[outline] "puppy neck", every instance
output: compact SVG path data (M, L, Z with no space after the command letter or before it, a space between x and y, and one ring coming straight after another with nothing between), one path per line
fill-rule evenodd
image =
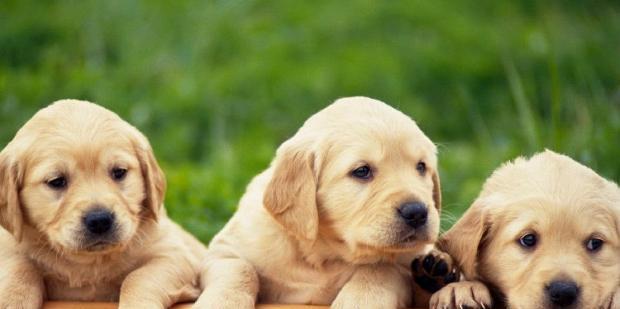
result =
M386 262L393 263L397 257L397 253L379 252L375 250L358 247L354 248L350 248L341 242L341 240L333 239L327 235L319 234L317 239L312 241L307 240L297 239L298 248L304 260L315 268L319 269L331 266L337 264L342 264L365 265Z

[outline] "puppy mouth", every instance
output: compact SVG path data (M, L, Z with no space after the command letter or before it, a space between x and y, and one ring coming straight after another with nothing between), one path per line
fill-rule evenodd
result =
M388 245L383 248L383 250L397 252L404 252L414 250L418 247L426 244L433 241L428 236L426 232L422 230L416 231L409 231L403 235L395 239L395 241Z
M398 242L400 244L403 246L409 246L413 244L418 244L421 242L428 242L432 241L427 232L426 229L416 229L409 231L402 236Z
M418 239L415 232L410 235L406 236L399 241L399 243L405 245L419 241L418 240Z
M121 245L121 242L119 238L117 233L110 233L112 234L98 236L88 235L80 240L79 250L86 252L99 252L113 250Z

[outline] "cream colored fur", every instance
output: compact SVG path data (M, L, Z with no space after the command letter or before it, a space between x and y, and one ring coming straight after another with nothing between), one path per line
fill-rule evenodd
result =
M252 180L240 202L237 212L210 244L210 251L204 265L202 281L205 290L194 308L253 308L256 300L269 303L330 304L335 308L393 308L411 305L412 301L409 263L414 255L424 252L436 239L439 227L440 191L435 146L409 117L381 102L363 97L341 99L309 118L295 135L281 145L270 167ZM429 212L427 225L415 231L398 216L397 208L405 201L419 200L426 204ZM365 181L351 177L351 171L366 164L372 167L373 178ZM421 175L416 169L418 162L424 162L429 170Z
M43 300L120 301L120 308L166 308L175 302L194 299L199 295L198 276L198 263L205 256L206 248L167 217L163 204L165 188L165 178L156 161L147 139L136 129L108 110L88 102L63 99L41 110L21 128L15 137L0 154L0 222L6 230L0 229L0 308L40 308ZM118 223L118 241L95 247L85 247L82 223L83 214L94 207L102 207L113 212ZM63 175L69 180L66 189L59 190L51 188L47 183L50 179ZM118 166L128 170L126 177L120 182L110 178L110 169Z
M551 308L545 296L545 287L554 280L568 280L576 282L580 292L577 304L569 308L597 309L602 308L620 309L620 301L617 297L620 284L620 191L617 185L603 178L590 169L565 156L547 150L528 159L520 158L497 169L486 182L480 195L455 226L440 238L438 245L458 261L469 281L452 283L433 295L431 308L458 308L464 304L475 308L482 303L490 303L488 289L481 282L496 290L506 298L508 308L521 309ZM519 237L532 232L539 238L536 247L527 249L519 244ZM600 251L592 252L586 249L586 242L593 237L605 241Z

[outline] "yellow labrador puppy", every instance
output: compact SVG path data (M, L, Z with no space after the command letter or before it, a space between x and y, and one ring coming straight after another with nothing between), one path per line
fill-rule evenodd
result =
M414 254L420 254L426 245L436 241L439 226L440 192L435 146L409 117L379 101L363 97L341 99L309 118L294 136L280 146L270 167L252 180L240 202L239 209L225 227L212 241L201 281L206 289L194 308L253 308L257 297L259 302L303 304L332 304L336 308L395 308L410 305L412 297L408 264Z
M88 102L63 99L41 110L21 128L15 137L0 154L0 222L4 228L0 230L0 308L40 308L43 300L120 301L120 308L165 308L178 301L195 299L199 295L198 267L207 250L203 245L167 218L163 205L165 189L165 178L156 161L147 139L136 129L108 110Z
M455 259L466 277L471 280L449 284L431 297L431 308L489 308L491 304L491 294L496 294L500 306L517 309L560 308L605 309L620 308L619 290L620 286L620 192L616 184L604 179L588 168L565 156L550 151L546 151L527 159L520 158L497 169L486 182L478 198L453 228L440 238L438 245Z

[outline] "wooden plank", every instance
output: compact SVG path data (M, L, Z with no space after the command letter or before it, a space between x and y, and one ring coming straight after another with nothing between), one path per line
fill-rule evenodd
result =
M113 303L94 303L66 302L46 302L42 309L117 309L117 304ZM256 309L325 309L330 308L327 306L320 306L298 305L286 305L264 304L260 304L256 306ZM177 304L169 309L191 309L191 304Z
M111 303L90 303L68 302L46 302L43 308L46 309L117 309L117 304ZM326 306L318 306L296 305L267 305L269 304L261 305L256 305L256 309L317 309L330 308ZM190 309L192 304L178 304L170 308L173 309Z

